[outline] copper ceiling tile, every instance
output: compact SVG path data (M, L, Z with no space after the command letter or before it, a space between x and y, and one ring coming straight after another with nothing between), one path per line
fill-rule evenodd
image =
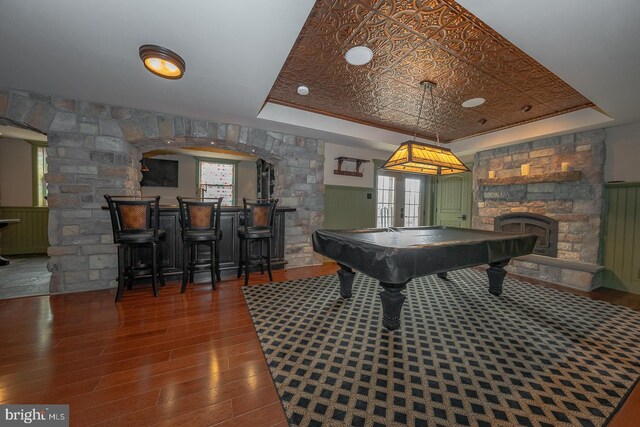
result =
M456 4L449 4L437 0L427 1L402 1L386 0L384 1L377 1L375 8L379 13L404 25L424 37L431 37L431 35L458 18L463 9Z
M431 98L427 96L417 135L434 140L437 131L443 143L514 126L593 106L591 102L452 0L319 0L310 14L266 101L303 109L356 122L409 134L414 134L423 91L419 81L430 80L437 84L434 90L436 116L434 121ZM350 48L359 45L367 46L374 51L373 61L363 66L352 66L345 61L344 54ZM485 105L469 109L462 107L462 102L472 97L484 97ZM299 83L308 86L311 94L302 97L295 92ZM531 107L526 113L522 109L526 106Z

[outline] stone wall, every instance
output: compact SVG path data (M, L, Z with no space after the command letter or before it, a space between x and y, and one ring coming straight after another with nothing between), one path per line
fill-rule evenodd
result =
M558 258L587 263L598 263L599 249L602 224L604 184L605 140L605 130L594 130L508 146L476 153L473 174L474 201L472 227L482 229L493 230L494 218L505 213L518 212L529 212L548 216L559 221ZM521 164L530 164L530 177L521 176ZM561 174L562 162L568 162L571 173ZM553 182L532 182L544 177L554 174ZM495 179L488 179L489 170L495 171Z
M177 147L211 146L256 155L274 164L276 173L274 196L280 198L280 205L298 208L296 212L287 214L285 239L286 257L290 267L317 264L322 261L312 250L310 234L324 223L323 192L324 141L228 124L42 95L22 91L0 90L0 116L22 125L26 125L48 135L48 172L45 178L48 184L50 260L49 268L52 272L50 291L54 293L100 289L115 286L117 262L108 212L102 209L105 194L120 195L140 195L140 160L143 152L168 146Z

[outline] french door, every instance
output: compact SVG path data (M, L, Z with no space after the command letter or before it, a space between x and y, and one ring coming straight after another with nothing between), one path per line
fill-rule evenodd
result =
M407 175L399 173L379 172L377 176L376 189L377 198L376 215L376 225L378 228L393 227L413 227L422 225L422 221L424 209L424 178L413 175Z

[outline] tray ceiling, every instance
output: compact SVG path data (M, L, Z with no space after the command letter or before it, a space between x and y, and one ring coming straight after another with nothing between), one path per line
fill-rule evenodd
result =
M421 80L431 80L437 85L434 91L436 112L434 121L431 98L427 95L417 135L433 141L437 129L441 141L448 142L595 106L590 101L455 2L451 0L413 1L387 0L318 0L311 12L266 100L275 103L413 135L422 96ZM373 61L363 66L349 65L343 56L350 47L365 45L374 51ZM473 108L463 108L461 102L474 97L486 98L486 104ZM308 86L310 93L306 96L297 95L297 87L301 84Z

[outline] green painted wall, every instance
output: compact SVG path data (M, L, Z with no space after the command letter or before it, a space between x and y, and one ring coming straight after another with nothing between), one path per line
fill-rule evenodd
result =
M324 197L325 215L324 228L331 229L343 229L375 227L375 193L374 188L341 186L326 185ZM370 199L366 198L368 194L372 195Z
M602 286L640 294L640 183L620 183L618 184L606 184L605 189L605 216L602 249L602 255L603 263L606 268Z
M7 227L0 232L0 254L8 255L46 254L49 245L48 238L48 207L8 207L4 206L0 208L0 218L5 219L20 219L20 223L13 225Z

